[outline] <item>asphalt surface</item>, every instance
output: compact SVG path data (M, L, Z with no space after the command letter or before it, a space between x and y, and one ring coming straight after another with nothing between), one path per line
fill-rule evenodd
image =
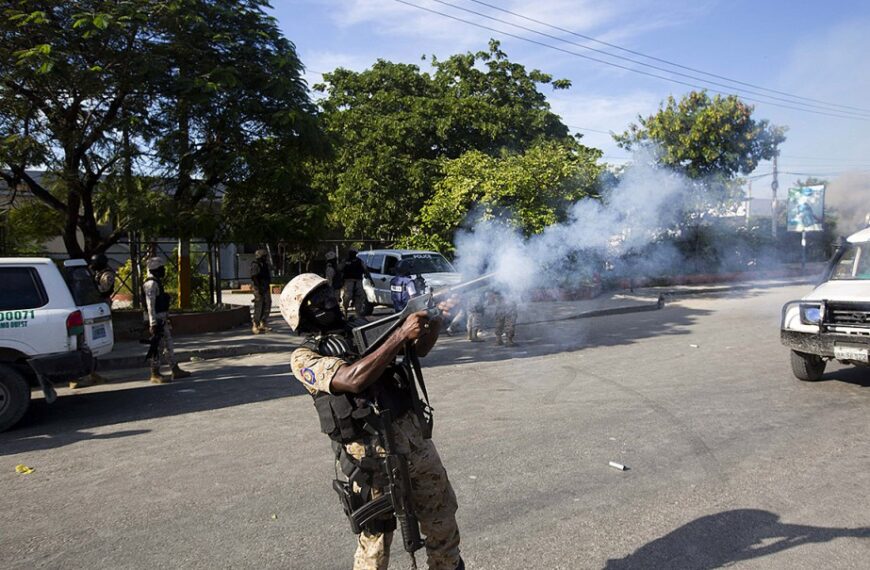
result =
M870 370L832 365L822 382L804 384L791 377L787 351L777 339L781 303L804 294L806 286L694 296L673 301L662 310L519 327L517 349L445 338L423 363L436 414L435 439L457 493L463 553L470 569L789 568L867 568L870 557ZM37 400L24 425L0 437L0 568L246 568L349 569L355 542L331 489L331 451L319 428L310 398L289 378L285 354L262 355L189 363L196 377L169 386L152 386L114 372L119 382L63 396L51 407ZM408 568L409 558L397 548L390 568ZM36 470L27 476L14 473L20 462ZM610 460L627 465L627 472L608 467Z

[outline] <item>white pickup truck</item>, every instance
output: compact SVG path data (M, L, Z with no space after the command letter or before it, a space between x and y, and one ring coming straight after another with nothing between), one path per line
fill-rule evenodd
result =
M782 311L781 342L791 349L791 366L794 374L799 380L812 381L820 379L826 367L827 361L834 359L847 364L866 366L870 363L870 227L852 235L838 249L826 272L824 281L802 299L786 303Z
M65 382L89 374L95 368L95 358L111 351L114 341L110 306L100 298L91 273L84 260L67 260L60 268L53 260L46 258L0 258L0 431L7 429L19 421L29 408L32 388L41 388L49 404L56 398L53 382Z

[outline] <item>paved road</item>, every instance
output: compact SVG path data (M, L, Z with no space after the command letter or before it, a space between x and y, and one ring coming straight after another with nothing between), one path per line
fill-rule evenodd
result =
M457 491L464 552L470 568L481 569L789 568L866 568L870 555L870 371L833 366L823 381L811 384L794 381L778 337L779 306L804 292L803 286L682 299L660 311L521 327L519 349L503 349L446 338L428 359L427 377L437 414L435 438ZM196 379L168 386L152 386L133 380L62 398L52 409L38 403L25 426L0 437L0 568L245 568L348 569L354 544L330 488L331 466L327 442L320 436L311 402L286 376L286 357L273 354L195 363ZM407 568L408 557L397 551L391 568ZM15 475L18 462L36 468L32 475ZM625 473L607 467L610 460L628 465Z

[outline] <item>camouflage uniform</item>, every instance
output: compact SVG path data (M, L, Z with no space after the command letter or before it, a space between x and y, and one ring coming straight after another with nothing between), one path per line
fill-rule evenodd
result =
M433 442L423 437L419 420L411 411L400 416L393 422L396 451L406 457L412 488L412 503L424 534L429 569L454 570L460 563L459 545L460 539L455 516L457 501L445 469ZM330 384L337 371L346 364L345 360L335 357L322 356L309 348L301 347L292 353L291 366L294 375L312 395L330 391ZM370 533L364 530L359 536L354 561L354 570L386 570L389 564L389 551L393 533ZM345 445L346 451L356 459L365 457L368 441L361 440ZM384 450L379 444L368 446L380 455ZM373 490L373 496L377 496L380 490Z
M513 301L507 301L500 294L496 300L495 319L495 334L497 343L502 345L502 335L503 333L508 344L512 344L514 336L517 317L517 304Z
M478 334L482 327L485 309L483 294L469 299L467 306L467 321L466 325L467 339L473 341L478 340Z

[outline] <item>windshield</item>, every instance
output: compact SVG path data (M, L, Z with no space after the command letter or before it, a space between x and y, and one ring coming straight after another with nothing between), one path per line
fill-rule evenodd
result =
M77 306L83 306L96 304L105 302L100 296L93 278L91 271L85 266L64 267L64 272L67 283L73 296L74 301Z
M861 244L852 244L845 250L837 262L834 268L831 276L831 280L870 280L870 243L863 243Z
M413 274L455 272L453 267L443 256L436 254L411 254L402 257L402 264L408 266L409 272Z

